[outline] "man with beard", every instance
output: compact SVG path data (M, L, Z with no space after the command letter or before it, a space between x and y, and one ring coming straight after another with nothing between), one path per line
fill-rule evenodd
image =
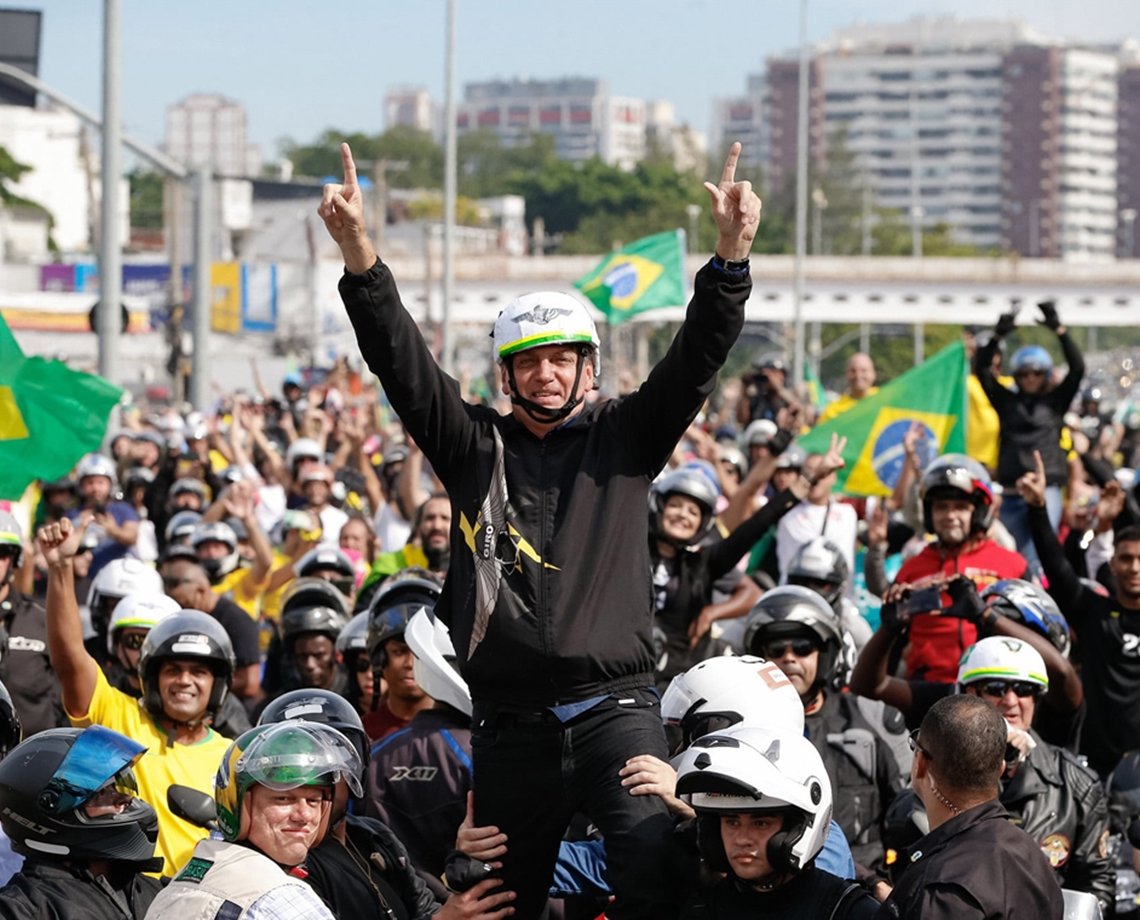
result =
M450 501L445 493L435 493L419 507L414 515L412 537L406 546L397 551L379 553L361 589L361 594L367 596L377 588L380 583L397 572L413 567L426 569L441 576L446 576L450 559L450 532L452 517Z
M818 593L799 585L787 585L767 591L749 615L743 637L745 652L774 662L794 686L805 708L805 733L821 755L835 791L835 816L851 845L853 856L863 872L880 867L883 856L882 835L886 810L902 787L892 742L903 737L906 727L901 713L889 706L876 710L865 705L857 695L843 691L843 629L837 613Z

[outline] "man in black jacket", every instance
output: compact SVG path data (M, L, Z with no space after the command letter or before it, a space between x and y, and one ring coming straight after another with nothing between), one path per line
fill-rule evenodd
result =
M1106 778L1125 753L1140 746L1140 528L1128 525L1116 532L1109 568L1116 584L1113 595L1104 595L1087 587L1065 559L1064 552L1048 520L1046 505L1047 471L1041 454L1034 454L1034 469L1018 479L1017 488L1027 505L1033 538L1049 583L1049 591L1067 617L1079 643L1082 665L1081 674L1088 707L1079 747L1091 767Z
M910 861L880 912L880 917L907 920L997 920L1014 917L1035 917L1041 920L1062 920L1063 896L1036 841L1009 822L1007 813L997 801L998 783L1004 764L1008 728L996 709L977 697L962 695L940 699L927 714L912 741L915 751L911 774L913 785L928 814L930 830L901 857Z
M502 871L506 887L518 893L517 917L534 917L543 905L561 834L576 809L591 815L606 836L618 899L612 916L630 916L634 900L654 897L625 883L627 867L636 859L655 860L670 823L665 806L651 797L630 797L618 780L617 769L634 754L667 755L653 684L652 599L646 508L649 485L715 385L716 375L738 335L751 286L747 258L758 226L760 203L749 183L734 180L740 145L729 151L719 185L706 184L719 234L715 257L697 275L687 318L668 352L636 393L607 403L586 405L600 367L597 334L581 302L563 293L532 294L515 300L498 319L494 335L504 393L513 401L509 417L462 401L456 382L440 371L366 234L362 194L348 145L342 145L345 184L326 186L319 212L346 261L340 289L367 365L380 378L390 402L444 484L452 503L452 561L436 612L449 627L475 703L472 742L477 785L476 824L499 826L513 842ZM658 906L648 904L640 913L659 917Z

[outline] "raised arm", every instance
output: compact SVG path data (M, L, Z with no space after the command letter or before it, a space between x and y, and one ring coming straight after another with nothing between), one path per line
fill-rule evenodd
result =
M365 228L363 192L358 183L355 164L348 143L342 143L340 149L343 167L343 184L325 184L318 213L324 222L327 230L340 249L347 269L350 273L361 274L370 269L377 260L377 255Z
M86 523L77 528L65 517L58 522L42 527L37 535L37 545L48 566L46 612L48 649L52 667L61 684L61 697L66 713L81 717L87 714L94 694L99 668L98 664L86 651L75 592L73 563Z

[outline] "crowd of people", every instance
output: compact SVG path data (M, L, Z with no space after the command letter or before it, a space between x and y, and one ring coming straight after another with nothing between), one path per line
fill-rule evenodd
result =
M1006 351L1016 313L968 335L972 361L969 452L939 455L912 425L892 495L867 499L836 491L846 440L835 433L826 452L805 452L798 440L878 393L872 355L850 357L844 394L818 413L790 378L784 355L760 354L739 379L717 378L742 329L760 200L735 174L738 144L707 191L718 240L670 350L635 391L608 393L595 324L579 299L553 291L523 295L505 309L492 331L501 395L476 399L440 370L369 239L353 159L343 146L344 182L326 187L319 213L346 262L340 292L374 385L339 361L325 374L227 394L211 407L143 406L64 479L41 482L0 521L0 917L409 918L956 918L1140 916L1140 507L1133 477L1140 441L1086 389L1083 357L1051 302L1040 304L1040 323L1058 337L1063 371L1041 345Z

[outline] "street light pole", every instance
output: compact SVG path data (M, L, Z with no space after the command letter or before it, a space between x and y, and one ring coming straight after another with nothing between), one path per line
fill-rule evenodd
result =
M446 10L445 123L444 221L442 295L441 362L444 372L453 373L454 345L451 328L451 306L454 283L454 227L456 216L457 172L455 49L456 15L455 0L447 0Z
M793 319L794 327L793 340L793 389L798 388L803 380L805 354L803 304L805 280L804 275L807 238L807 181L809 133L808 129L809 107L809 59L807 39L807 20L808 0L800 0L798 97L797 102L797 166L795 222L795 247L793 301L794 308Z

